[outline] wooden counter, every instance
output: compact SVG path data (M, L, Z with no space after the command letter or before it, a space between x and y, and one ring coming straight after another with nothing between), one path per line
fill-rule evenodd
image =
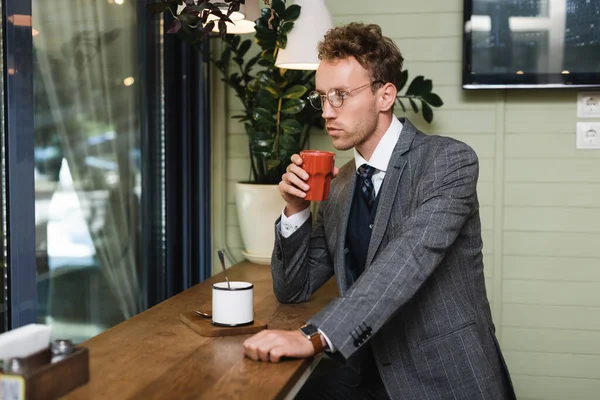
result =
M289 360L276 364L253 361L244 357L242 343L249 335L210 338L201 336L179 321L181 311L197 309L210 310L211 292L212 283L224 280L221 273L159 304L83 343L90 350L90 382L69 394L66 398L71 400L110 399L280 399L284 398L307 371L313 360ZM279 304L273 294L270 267L243 262L230 268L227 273L230 280L248 281L254 283L254 307L256 319L266 321L271 329L296 329L328 303L338 293L333 278L314 295L310 302L292 305Z

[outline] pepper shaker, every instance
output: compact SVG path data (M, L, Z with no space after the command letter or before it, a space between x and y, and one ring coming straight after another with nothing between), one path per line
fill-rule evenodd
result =
M63 359L69 355L73 350L73 344L71 340L65 339L59 339L53 341L51 345L52 360L50 362L55 363Z

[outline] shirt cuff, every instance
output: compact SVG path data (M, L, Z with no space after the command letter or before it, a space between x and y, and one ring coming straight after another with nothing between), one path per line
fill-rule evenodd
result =
M328 347L326 350L327 351L331 353L333 353L337 351L337 350L329 339L320 328L318 331L323 337L327 343Z
M299 212L288 217L285 214L283 210L282 211L281 219L280 224L280 232L283 237L287 238L290 236L301 226L310 218L310 206L305 209Z

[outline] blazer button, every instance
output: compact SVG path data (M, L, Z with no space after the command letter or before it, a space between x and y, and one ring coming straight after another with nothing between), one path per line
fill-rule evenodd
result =
M356 348L358 348L360 346L361 342L357 339L355 339L353 343Z
M281 249L282 248L278 247L276 253L277 259L281 261L282 259L282 254Z
M372 231L373 228L373 224L370 224L369 227Z

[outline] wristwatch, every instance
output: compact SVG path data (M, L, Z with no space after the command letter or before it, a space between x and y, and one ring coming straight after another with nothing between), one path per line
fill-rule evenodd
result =
M308 340L310 340L313 346L315 353L315 355L320 353L324 351L324 346L322 342L322 336L318 330L313 324L307 324L298 329Z

